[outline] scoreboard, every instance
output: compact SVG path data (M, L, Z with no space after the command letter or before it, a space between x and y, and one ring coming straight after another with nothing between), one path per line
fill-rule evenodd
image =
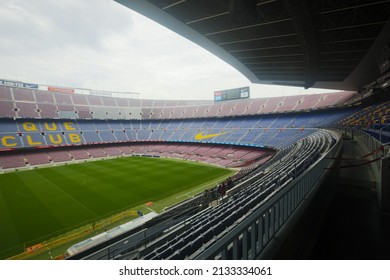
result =
M248 87L243 87L239 88L231 89L215 91L214 94L214 100L215 102L232 100L241 99L245 99L250 97L250 88Z

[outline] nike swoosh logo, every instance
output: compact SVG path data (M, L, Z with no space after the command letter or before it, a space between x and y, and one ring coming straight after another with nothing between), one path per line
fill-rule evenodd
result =
M218 133L214 134L210 134L204 135L204 132L200 132L202 133L198 133L195 137L196 140L200 140L212 138L223 135L229 133L229 132Z

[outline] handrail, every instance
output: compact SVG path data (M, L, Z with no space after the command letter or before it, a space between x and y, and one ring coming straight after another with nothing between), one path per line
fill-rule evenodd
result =
M326 152L322 154L317 163L311 166L293 181L287 183L278 189L278 191L271 196L257 209L252 212L249 217L236 224L236 227L227 232L224 236L220 236L217 241L193 258L197 259L257 259L262 257L267 251L276 240L275 238L287 224L293 221L297 208L303 205L309 194L314 193L327 170L326 169L332 165L336 156L339 152L341 147L340 135L337 134L336 144Z
M390 125L388 125L383 127L379 130L380 132L380 141L382 144L382 131L386 128L390 127Z

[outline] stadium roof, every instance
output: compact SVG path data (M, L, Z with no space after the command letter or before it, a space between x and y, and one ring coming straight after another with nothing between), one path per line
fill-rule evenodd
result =
M161 24L210 51L237 69L253 83L336 89L357 90L378 78L381 74L379 66L389 55L390 41L390 0L223 0L114 0Z

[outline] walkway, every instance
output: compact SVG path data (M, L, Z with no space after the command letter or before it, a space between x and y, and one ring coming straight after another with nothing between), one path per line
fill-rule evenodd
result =
M325 182L307 213L298 224L289 238L274 257L276 259L318 259L322 260L349 259L366 259L370 260L381 259L390 259L390 215L381 213L376 196L376 184L374 175L370 164L362 166L336 169L336 174ZM344 139L342 158L356 158L370 153L358 139ZM339 166L347 166L361 164L363 160L342 160Z

